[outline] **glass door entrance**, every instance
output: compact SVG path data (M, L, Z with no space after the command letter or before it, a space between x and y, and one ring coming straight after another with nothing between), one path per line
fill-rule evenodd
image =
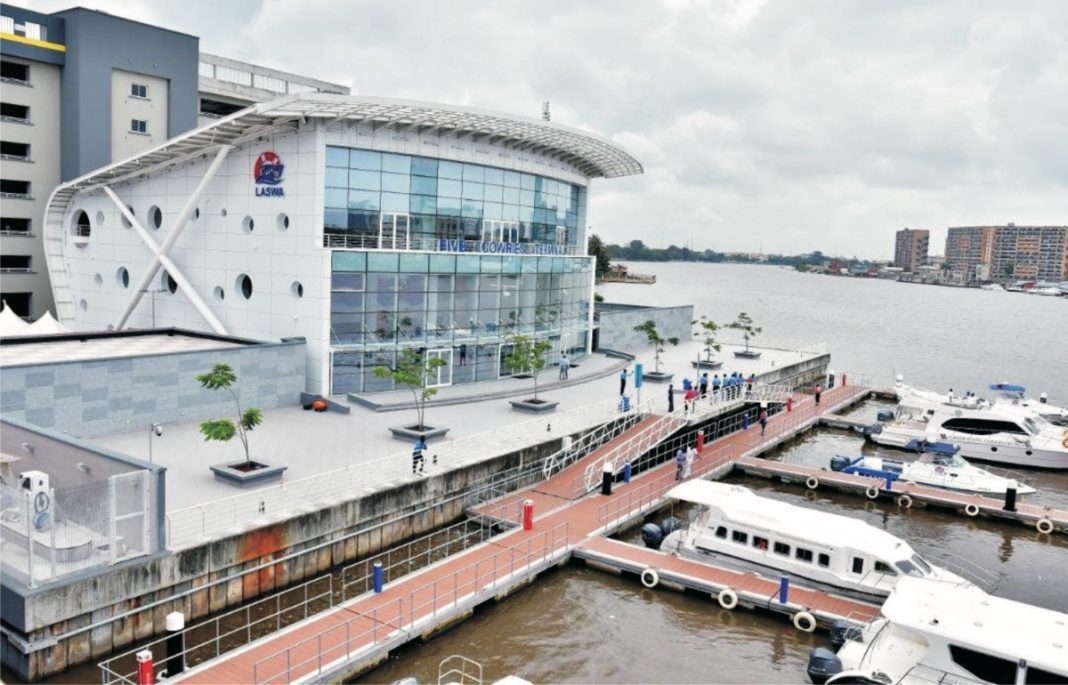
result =
M380 216L379 229L379 249L410 249L410 216L404 213L382 212Z
M427 387L437 387L448 386L452 384L452 350L449 348L440 348L427 350L426 357L428 361L432 359L443 359L446 363L436 368L428 379Z
M519 222L498 220L483 220L483 226L482 239L485 241L492 241L513 243L519 241Z
M499 345L498 358L499 362L498 371L498 378L504 378L514 376L515 372L510 368L506 362L506 358L512 355L514 351L514 345L510 343L503 343Z

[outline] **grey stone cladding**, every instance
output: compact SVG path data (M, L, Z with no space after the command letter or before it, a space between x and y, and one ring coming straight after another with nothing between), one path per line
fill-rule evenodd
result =
M599 324L598 349L634 353L650 346L644 334L634 331L635 327L650 319L656 322L658 331L663 338L677 337L682 341L689 340L691 336L691 326L693 319L693 305L670 307L647 307L602 303L597 303L594 316Z

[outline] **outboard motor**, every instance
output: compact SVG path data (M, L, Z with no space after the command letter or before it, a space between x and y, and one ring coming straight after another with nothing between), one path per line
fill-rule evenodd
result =
M673 532L681 528L684 523L676 517L667 517L660 525L661 532L665 538Z
M850 465L851 461L847 456L837 455L831 458L830 467L833 472L840 472Z
M843 668L841 661L834 652L822 647L811 650L806 671L813 685L823 685L832 676L842 672Z
M830 632L830 637L832 645L836 648L840 648L846 641L854 641L858 642L862 641L863 637L862 629L857 625L845 619L837 619L832 624Z
M869 436L881 433L883 429L881 425L876 423L877 424L866 425L862 430L862 435Z
M659 550L664 537L660 526L655 523L646 523L641 530L641 538L646 547L655 550Z
M877 420L881 422L886 422L893 421L895 417L895 412L891 409L881 409L877 414Z

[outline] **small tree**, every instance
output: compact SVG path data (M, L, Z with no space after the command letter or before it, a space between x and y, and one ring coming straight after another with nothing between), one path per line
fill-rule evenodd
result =
M552 343L548 340L537 341L528 336L522 335L509 337L509 341L513 348L512 353L503 359L505 363L514 373L526 373L532 376L534 387L534 400L538 400L538 388L537 383L538 375L546 366L545 353L552 347Z
M373 367L374 377L384 379L389 377L395 385L406 386L412 391L417 411L417 430L426 429L424 420L427 401L439 391L436 387L428 387L430 378L437 376L437 369L448 364L442 357L426 358L422 350L404 347L394 369L381 365Z
M250 407L242 412L238 395L233 388L237 380L236 374L228 364L216 364L211 371L196 376L202 387L213 390L225 390L230 393L237 409L237 423L229 419L206 420L200 423L200 430L207 442L213 440L225 442L237 435L242 443L246 457L246 466L251 464L248 433L262 423L263 416L260 408Z
M603 278L608 272L610 268L610 261L606 246L597 234L590 234L587 245L587 254L595 257L595 274L596 278Z
M750 339L755 337L762 332L762 329L753 325L755 321L746 313L741 311L735 321L728 325L729 328L742 331L744 338L746 349L746 353L749 353L749 345Z
M717 352L722 348L715 337L720 327L717 323L703 316L699 320L695 320L691 323L698 328L694 334L701 337L706 355L705 362L710 362L712 353Z
M656 329L656 324L654 320L647 320L641 325L634 327L634 331L642 333L645 335L649 344L654 346L654 360L656 373L660 373L660 355L664 350L664 345L669 344L676 347L680 342L678 337L663 338Z

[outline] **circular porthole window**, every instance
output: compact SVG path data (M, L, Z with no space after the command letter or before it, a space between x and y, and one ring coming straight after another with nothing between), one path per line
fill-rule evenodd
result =
M79 307L82 311L86 311L88 307L87 301L85 299L81 299L79 302Z
M129 282L130 278L128 270L124 267L120 267L117 271L116 275L116 279L118 284L121 288L125 289L129 287Z
M277 218L277 226L279 230L284 231L289 228L289 219L288 215L284 213L280 213Z
M105 214L101 211L96 211L96 221L98 225L103 225L105 222Z
M220 286L216 286L213 291L214 298L218 301L223 301L225 297L225 293L224 289Z
M225 208L221 208L223 209L220 209L220 216L224 218L226 217L228 213L226 209Z
M291 285L290 291L293 296L298 299L303 297L303 291L304 293L303 285L298 281L294 281Z
M195 207L192 217L193 221L199 220L201 212L199 207Z
M125 214L120 212L121 223L124 228L131 229L133 224L127 219ZM135 215L134 207L127 205L127 209L131 215Z
M102 285L103 281L102 274L98 273L94 275L94 284L98 286Z
M245 216L242 223L243 230L247 233L252 233L254 229L254 220L249 216Z
M150 225L157 230L161 228L163 219L162 210L157 206L151 206L148 212L148 217Z
M245 300L250 299L253 292L253 283L251 278L246 274L240 274L235 281L235 289Z
M81 239L81 242L87 242L91 232L91 225L89 216L87 212L83 210L79 210L74 213L72 220L71 229L73 237Z
M178 289L178 284L170 274L166 272L164 272L161 278L161 286L170 293L175 294Z

